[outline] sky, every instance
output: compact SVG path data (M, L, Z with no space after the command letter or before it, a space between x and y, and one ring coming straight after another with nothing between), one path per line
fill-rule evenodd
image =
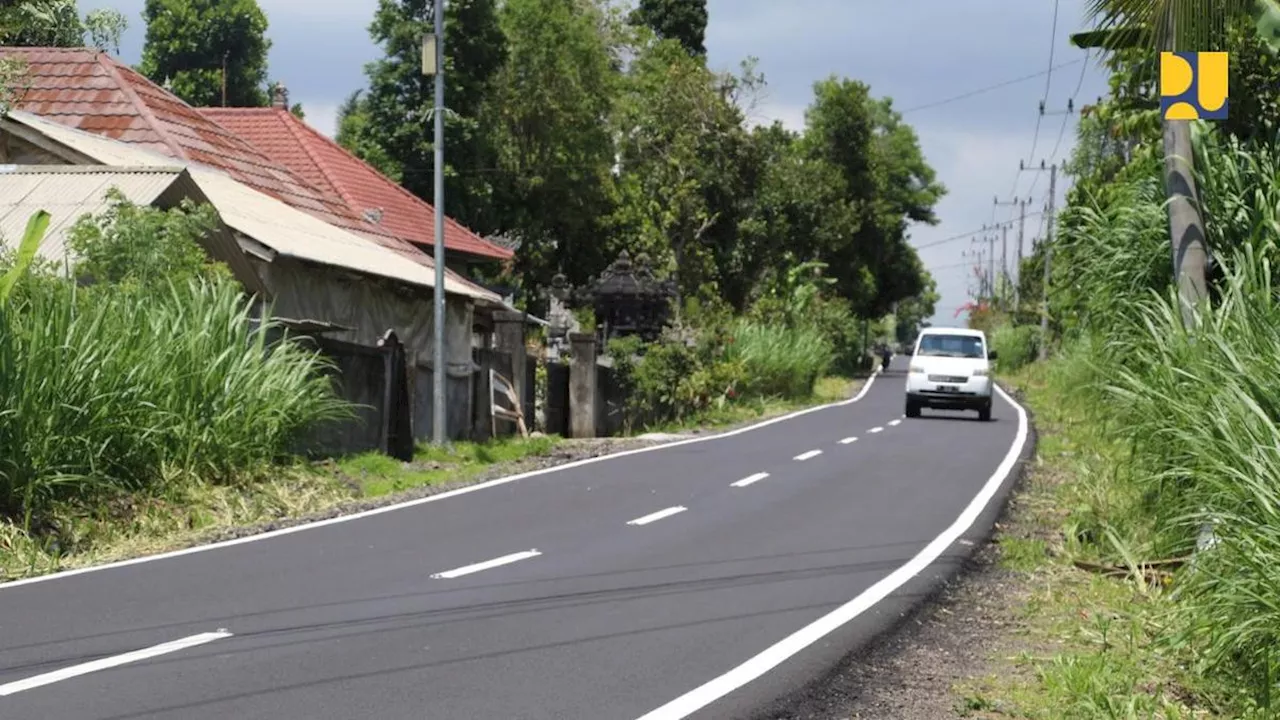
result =
M949 193L937 205L937 226L914 225L910 238L936 280L941 297L931 322L936 325L962 325L965 315L955 315L976 287L972 270L987 247L981 228L994 222L1014 221L1004 253L1012 269L1017 239L1017 207L993 202L1028 199L1024 249L1042 232L1043 215L1049 183L1048 172L1019 172L1019 161L1035 167L1065 160L1074 144L1076 116L1064 112L1070 98L1078 110L1107 92L1106 74L1085 52L1069 45L1068 34L1086 26L1083 0L709 0L708 61L716 70L734 70L744 58L755 57L768 85L749 115L753 124L780 120L792 129L802 129L814 82L833 75L861 80L879 97L888 96L916 130L923 152ZM363 66L381 54L366 32L378 0L258 0L269 20L270 76L288 86L291 102L302 103L309 123L326 134L333 135L337 107L350 92L365 85ZM79 0L82 12L109 6L124 12L130 24L121 46L122 60L138 63L145 29L141 14L144 0ZM1071 179L1060 176L1055 195L1060 208ZM1001 240L994 241L995 264L1000 264ZM1043 98L1047 114L1040 117L1039 104Z

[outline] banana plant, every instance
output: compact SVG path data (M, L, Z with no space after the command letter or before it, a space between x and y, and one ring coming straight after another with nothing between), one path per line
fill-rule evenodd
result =
M34 261L40 245L50 223L50 214L43 210L39 210L30 217L17 252L13 266L0 278L0 308L6 307L9 299L18 282L27 272Z

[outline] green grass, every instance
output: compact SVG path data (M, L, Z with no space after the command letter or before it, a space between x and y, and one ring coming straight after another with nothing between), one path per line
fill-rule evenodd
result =
M368 453L341 460L336 465L336 471L340 477L355 483L361 497L376 497L446 482L464 481L494 464L514 462L528 457L546 455L558 441L551 437L531 438L507 438L485 443L459 442L446 447L420 445L415 452L414 459L407 463L376 453Z
M1081 537L1080 530L1131 506L1131 494L1115 487L1114 476L1104 469L1127 458L1125 446L1093 421L1072 381L1079 369L1070 365L1080 360L1071 358L1049 365L1033 365L1005 379L1025 393L1027 405L1036 415L1039 435L1038 464L1013 500L1011 515L997 533L1001 567L1013 572L1011 605L1019 623L996 640L988 674L961 682L954 688L956 715L977 718L1079 719L1219 718L1200 678L1187 671L1188 648L1169 645L1169 621L1176 603L1169 586L1125 576L1108 576L1076 567L1075 561L1094 562L1112 555L1104 538Z
M812 395L799 398L755 397L709 408L703 412L680 421L664 423L637 432L676 432L700 427L716 429L771 417L817 405L835 402L851 398L863 381L841 376L822 376L814 383Z

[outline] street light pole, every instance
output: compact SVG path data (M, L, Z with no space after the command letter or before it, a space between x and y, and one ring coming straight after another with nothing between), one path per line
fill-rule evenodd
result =
M433 443L443 445L447 438L447 391L446 316L444 220L445 216L444 197L444 0L433 0L434 38L424 38L424 74L430 69L434 79L434 106L433 110L434 130L434 235L433 242L435 277L433 292L434 320L432 427ZM427 57L433 51L434 57Z

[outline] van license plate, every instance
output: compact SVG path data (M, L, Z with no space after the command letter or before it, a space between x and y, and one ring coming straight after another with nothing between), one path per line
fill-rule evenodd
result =
M959 387L952 385L941 385L937 388L940 392L949 393L955 393L959 392Z

